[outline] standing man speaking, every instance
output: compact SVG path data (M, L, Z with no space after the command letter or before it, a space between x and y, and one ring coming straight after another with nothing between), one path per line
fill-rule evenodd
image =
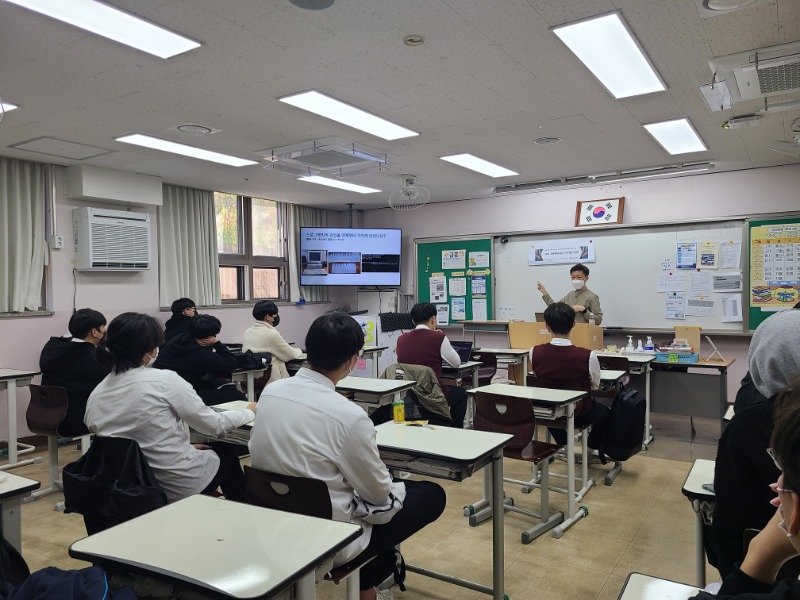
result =
M603 314L599 298L596 294L587 288L586 284L589 278L589 270L585 265L578 263L570 269L571 284L573 289L559 301L570 305L575 311L575 323L589 323L593 321L596 326L601 324ZM537 289L542 293L542 297L548 307L555 302L541 282L537 281Z

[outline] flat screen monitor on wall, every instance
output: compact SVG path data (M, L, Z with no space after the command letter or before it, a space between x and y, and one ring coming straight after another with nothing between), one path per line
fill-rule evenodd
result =
M300 285L307 285L399 286L401 281L401 229L311 228L304 227L300 229Z

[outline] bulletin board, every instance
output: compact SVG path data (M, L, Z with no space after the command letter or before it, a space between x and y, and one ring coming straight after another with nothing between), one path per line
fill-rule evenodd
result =
M492 320L494 313L493 299L494 273L493 242L491 238L461 238L441 241L415 241L415 248L417 264L416 277L416 302L429 302L435 305L440 312L437 316L437 321L444 325L445 309L447 324L456 324L465 320Z
M786 219L749 221L749 262L749 330L755 330L760 323L775 312L793 307L800 299L800 291L797 284L800 279L800 217Z
M542 312L546 306L536 285L540 280L554 300L559 300L570 291L569 267L580 261L590 269L588 288L599 295L603 313L602 327L654 330L671 330L676 325L700 325L706 333L724 332L742 333L747 312L746 248L743 240L745 228L743 219L720 222L704 222L695 224L644 226L517 235L495 239L495 260L496 288L495 319L505 321L517 320L534 321L536 312ZM693 313L701 303L708 309L705 315L685 314L683 319L667 318L666 299L671 292L657 291L668 275L684 276L686 301L693 300ZM587 239L590 247L587 258L569 255L569 261L558 264L535 264L540 255L559 258L559 243L579 240L582 248ZM697 292L702 288L697 283L704 273L718 283L714 276L730 276L731 282L738 278L739 290L734 292ZM721 257L717 254L718 266L709 268L715 258L702 249L708 247L719 249L737 247L740 255L735 268L721 268ZM678 268L678 261L684 258L677 248L684 245L695 248L696 268ZM723 312L723 297L728 308L736 301L739 321L728 321ZM543 247L547 252L536 252Z

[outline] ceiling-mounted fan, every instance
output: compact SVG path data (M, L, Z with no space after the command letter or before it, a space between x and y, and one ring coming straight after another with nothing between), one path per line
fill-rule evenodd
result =
M769 149L774 151L792 156L800 157L800 118L793 121L790 127L793 137L793 141L776 140L769 145Z
M396 211L409 211L418 209L425 205L430 199L430 193L427 189L416 184L417 179L415 175L401 175L402 185L401 189L394 192L389 196L389 206Z

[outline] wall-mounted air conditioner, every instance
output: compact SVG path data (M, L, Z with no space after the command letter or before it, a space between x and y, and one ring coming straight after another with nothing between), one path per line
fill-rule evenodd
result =
M75 269L85 271L137 271L149 269L151 260L150 220L148 214L84 207L73 209L73 228L76 257Z

